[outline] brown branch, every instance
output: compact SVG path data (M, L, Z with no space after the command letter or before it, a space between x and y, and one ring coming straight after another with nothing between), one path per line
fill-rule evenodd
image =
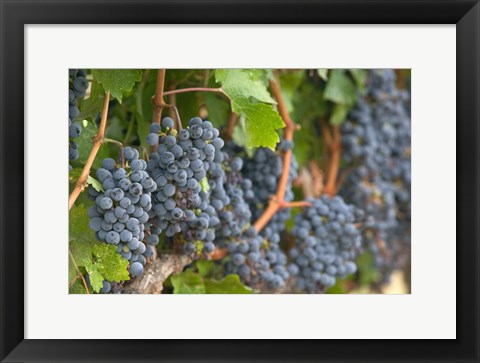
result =
M340 129L338 125L333 127L333 141L330 152L331 156L326 181L324 192L331 197L336 194L337 178L339 170L341 155L341 142Z
M111 143L115 144L119 147L120 151L120 156L122 167L123 168L125 168L125 160L124 151L124 147L122 143L116 140L108 138L103 138L103 142L107 143Z
M227 256L228 254L228 249L226 248L222 248L216 247L213 252L208 255L209 258L213 260L220 260Z
M110 96L110 92L106 92L104 97L104 101L103 106L99 128L97 135L93 138L93 145L89 155L80 176L77 181L74 189L69 197L69 210L71 209L79 195L84 189L87 183L87 179L94 161L99 150L103 142L106 126Z
M79 269L69 247L69 254L72 261L74 265L74 266L82 280L87 294L90 294L88 287L88 286L85 279L83 275Z
M285 202L278 207L281 209L291 208L298 207L302 208L305 207L310 207L311 205L311 203L306 201L295 201L291 202Z
M162 110L166 105L163 98L164 94L164 88L166 69L159 69L158 71L156 87L156 92L152 100L154 108L154 122L160 125L161 120Z
M173 255L163 254L160 258L156 258L152 263L148 263L145 267L145 270L141 277L136 278L133 282L125 286L122 293L129 294L161 294L165 280L171 275L182 272L185 266L186 266L192 262L190 257L183 255Z
M233 133L234 129L237 119L237 115L232 111L230 115L230 116L225 134L225 139L226 141L230 141L232 138Z
M292 148L283 153L283 163L282 174L279 181L276 194L270 198L269 204L262 214L258 219L253 226L258 232L263 229L277 211L282 208L288 208L288 204L295 206L308 206L307 202L289 202L285 201L285 194L288 183L292 154ZM297 126L288 113L287 107L282 95L278 79L278 74L275 74L277 80L270 80L270 87L274 96L277 101L277 105L278 111L285 123L284 139L288 141L292 141L294 132L296 130Z
M226 94L222 88L197 87L189 87L191 88L178 89L165 92L164 91L164 95L168 95L175 94L191 92L207 92L218 93L223 95L227 98L230 99L230 98L227 93Z

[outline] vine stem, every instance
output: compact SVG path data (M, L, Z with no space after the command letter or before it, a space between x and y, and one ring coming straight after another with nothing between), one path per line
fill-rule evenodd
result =
M71 209L79 195L84 189L86 185L88 176L90 172L92 166L97 154L103 142L106 128L110 96L110 92L106 92L104 97L104 101L101 115L101 119L97 135L93 139L93 145L89 155L82 171L76 183L75 187L69 197L69 210Z
M87 293L88 294L90 293L85 279L83 275L79 269L69 247L69 254L72 261L74 265L74 266L82 280Z
M283 165L282 174L278 185L276 194L270 198L268 206L257 220L253 226L257 232L260 232L270 220L280 209L294 207L303 207L310 206L310 203L305 201L291 202L285 201L285 194L288 182L289 175L292 156L292 148L283 153ZM294 121L290 117L287 107L282 95L278 78L278 73L275 73L275 80L270 80L270 88L277 102L278 111L285 124L284 139L292 142L294 133L297 127Z
M237 119L237 114L232 111L230 115L227 127L225 134L225 138L228 142L229 141L232 139L234 129Z
M331 197L335 195L337 191L337 180L339 169L341 157L341 136L340 129L338 125L332 127L332 132L327 145L330 151L330 161L328 165L327 174L327 179L324 191L327 195Z
M162 112L163 108L167 106L164 101L164 87L165 81L166 69L159 69L158 71L156 87L156 91L152 101L154 106L154 122L160 125Z
M230 98L227 93L226 94L222 88L197 87L192 87L190 88L186 88L173 90L165 92L164 91L164 95L168 95L175 94L191 92L207 92L218 93L223 95L227 98L230 99Z
M112 143L117 145L120 149L120 156L121 160L122 168L125 168L125 162L124 151L124 147L122 143L116 140L108 138L103 138L103 142Z

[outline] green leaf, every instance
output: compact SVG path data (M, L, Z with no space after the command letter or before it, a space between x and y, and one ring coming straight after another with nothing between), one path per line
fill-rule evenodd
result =
M191 118L198 116L200 106L199 101L199 96L196 92L191 93L177 94L175 102L181 119L184 125L188 122ZM175 117L172 118L175 119Z
M232 274L227 276L220 281L218 281L211 279L205 279L204 283L207 294L252 294L252 289L242 284L238 275Z
M105 91L109 91L113 97L117 98L120 103L122 102L122 98L123 94L131 91L136 82L142 81L142 70L136 69L93 69L92 74L95 80L102 84Z
M89 219L86 207L82 204L75 204L69 212L69 249L70 253L69 266L69 280L71 281L78 273L72 260L74 260L78 267L83 267L83 259L91 259L92 255L92 249L95 242L95 237L93 231L90 230L89 225Z
M104 244L103 243L94 245L93 250L93 254L95 258L95 264L98 270L104 278L105 280L117 282L125 281L130 279L129 274L127 270L128 265L128 261L115 251L117 250L116 246Z
M304 79L306 74L304 70L300 70L298 71L292 71L285 73L280 74L281 93L286 105L288 112L290 113L293 111L294 107L293 103L293 99L299 87L302 83Z
M358 88L359 88L362 92L365 88L367 77L367 71L363 69L351 69L349 70Z
M344 288L343 284L344 280L342 279L337 278L336 283L335 285L328 288L327 288L325 292L328 294L345 294L349 292Z
M203 94L205 104L208 114L208 118L217 128L223 125L227 124L229 117L230 111L230 107L227 99L220 95L213 93L207 92Z
M69 175L69 194L72 192L80 175L81 175L82 170L83 169L79 167L75 167L69 172L68 177Z
M232 109L235 113L245 116L246 144L247 148L257 147L262 146L274 149L276 144L280 140L276 131L285 126L283 121L276 110L270 105L276 103L267 89L269 73L265 70L253 69L217 69L215 72L216 81L221 83L223 91L230 97Z
M267 89L268 83L268 75L265 70L253 69L217 69L215 72L216 81L222 84L222 89L233 101L239 98L246 99L253 97L259 101L272 104L276 104L276 102L271 96Z
M97 116L101 111L103 107L103 102L105 95L103 87L97 82L93 81L91 84L91 89L89 97L85 99L80 99L79 102L80 115L78 117L79 120L90 119L93 123Z
M343 123L345 120L347 116L349 110L349 106L348 108L345 104L336 103L334 107L330 118L330 123L335 126L335 125L339 125Z
M104 192L103 185L97 180L89 175L88 175L87 179L87 183L93 187L96 191L100 192Z
M329 80L328 79L328 69L317 69L317 73L321 79L322 78L325 81Z
M74 167L83 167L89 155L93 145L92 140L96 135L98 131L97 127L93 123L84 121L81 135L74 141L78 143L79 157L78 159L70 162ZM107 144L102 144L98 152L92 167L96 169L101 166L101 163L104 158L110 157L109 148Z
M201 190L206 193L210 190L210 186L207 177L203 177L200 182Z
M171 276L171 282L174 289L174 294L205 294L206 292L204 283L203 278L199 275L194 273L190 270Z
M252 104L247 99L238 99L232 102L232 108L234 112L245 115L245 128L247 137L246 142L247 148L258 147L267 147L274 150L276 145L279 141L279 137L276 130L283 128L285 125L283 120L278 113L271 105L263 103Z
M311 160L321 160L323 141L316 133L314 125L310 123L303 123L300 129L295 132L294 137L294 145L293 152L298 163L301 166L307 165Z
M353 82L347 75L344 70L339 69L335 69L330 72L330 76L325 89L324 95L325 99L333 102L338 103L344 104L350 106L354 104L356 100L356 93L355 86Z
M203 277L207 276L210 272L212 272L215 266L214 262L210 260L198 260L196 264L200 275Z
M98 264L94 264L91 259L85 259L84 258L83 263L87 272L89 276L90 284L93 290L94 291L98 293L103 286L103 283L104 279L102 275L99 271L99 266Z
M87 293L84 285L82 280L79 278L80 279L76 280L72 286L70 286L69 290L69 294L85 294Z
M359 256L356 261L358 268L359 281L361 286L369 286L373 284L381 281L381 275L377 268L376 268L374 259L371 253L367 252Z
M318 122L318 118L327 114L328 110L327 103L324 98L323 92L312 84L304 81L293 95L293 107L292 118L298 123L303 126Z
M69 212L69 241L84 242L88 244L89 251L91 249L96 240L94 232L89 228L89 219L86 206L83 204L75 204Z

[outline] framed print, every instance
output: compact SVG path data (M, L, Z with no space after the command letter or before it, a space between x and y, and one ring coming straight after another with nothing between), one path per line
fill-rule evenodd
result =
M480 6L477 1L402 2L181 2L59 1L2 2L1 134L2 140L1 227L1 357L2 361L334 361L436 361L478 362L478 159Z

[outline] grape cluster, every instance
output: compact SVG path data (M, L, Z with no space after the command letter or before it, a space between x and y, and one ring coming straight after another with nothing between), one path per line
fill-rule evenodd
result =
M153 209L155 214L153 223L165 231L167 237L171 237L181 232L185 243L184 247L186 254L201 250L208 253L213 251L215 234L213 228L219 222L214 209L209 203L209 195L206 190L202 190L202 185L208 183L207 172L218 167L216 160L225 142L220 138L218 129L214 128L211 122L205 121L198 117L192 118L189 122L187 128L176 131L173 119L167 117L162 120L161 125L153 123L150 128L150 133L147 137L147 143L158 148L151 156L147 166L148 173L155 181L157 185L153 198Z
M102 184L104 192L100 192L89 186L89 195L95 202L95 206L89 207L88 214L90 218L89 226L95 232L96 238L100 241L117 246L117 252L124 258L130 262L129 272L132 277L136 277L142 274L147 258L153 255L153 248L159 241L157 235L146 234L152 206L151 193L157 189L157 184L146 172L147 164L144 160L140 159L138 150L128 147L124 149L124 157L128 164L127 167L122 167L113 159L109 158L102 160L102 167L97 170L96 174L98 179Z
M359 98L355 107L350 113L342 128L343 158L351 169L340 192L346 201L365 210L366 216L363 225L363 236L368 248L372 253L384 279L388 280L390 274L400 260L401 255L409 244L410 215L411 163L410 156L411 122L407 105L409 98L408 92L399 90L396 85L395 73L392 69L369 71L366 94Z
M317 199L308 199L312 206L305 209L295 217L295 224L292 233L296 240L295 246L289 252L289 256L292 262L288 267L289 272L296 277L296 285L298 289L308 291L312 293L321 292L327 287L334 286L337 277L342 278L356 271L355 259L361 247L362 239L361 234L355 224L363 217L361 211L350 205L346 204L342 198L338 196L331 198L323 196Z
M250 276L246 273L247 269L240 264L235 267L233 263L229 271L238 271L239 275L246 281L250 281L252 284L266 282L270 287L277 288L283 286L290 275L286 269L287 258L280 246L281 234L285 229L285 224L291 215L290 209L282 209L276 213L262 231L257 235L250 231L250 236L244 236L254 241L254 246L258 244L263 247L258 251L253 251L254 255L250 269ZM276 193L279 181L283 171L283 160L282 155L288 150L292 148L292 143L283 139L277 146L276 152L266 148L258 148L252 158L244 157L245 159L242 175L246 178L250 196L247 200L252 214L252 220L258 219L267 207L271 196ZM293 201L292 183L297 174L297 164L295 159L292 155L287 185L285 193L285 201ZM237 247L237 254L243 253L245 247ZM251 262L246 257L244 261ZM246 250L247 254L251 251Z
M78 106L78 99L84 97L88 88L88 83L85 71L76 69L69 69L69 160L75 160L79 158L78 144L73 139L80 136L82 129L81 125L76 120L80 113Z
M253 198L252 183L249 179L243 177L241 171L243 164L243 159L235 155L233 150L234 146L231 142L216 158L217 162L213 168L208 172L209 184L211 188L210 199L210 204L216 212L219 222L216 229L216 238L215 242L221 247L226 247L229 242L238 242L242 237L243 233L250 223L252 215L248 201Z
M253 197L249 203L255 220L259 218L268 205L270 197L276 193L279 181L283 171L283 153L291 149L293 145L291 141L283 140L277 144L276 152L266 148L261 148L257 149L253 157L245 159L245 165L242 172L244 176L252 181L252 185ZM280 234L285 228L285 223L290 217L291 213L290 209L282 209L275 214L262 232L262 235L271 242L277 244L280 240ZM289 171L289 175L284 197L287 202L293 200L294 196L292 188L292 182L297 176L297 170L298 166L295 157L292 155Z

